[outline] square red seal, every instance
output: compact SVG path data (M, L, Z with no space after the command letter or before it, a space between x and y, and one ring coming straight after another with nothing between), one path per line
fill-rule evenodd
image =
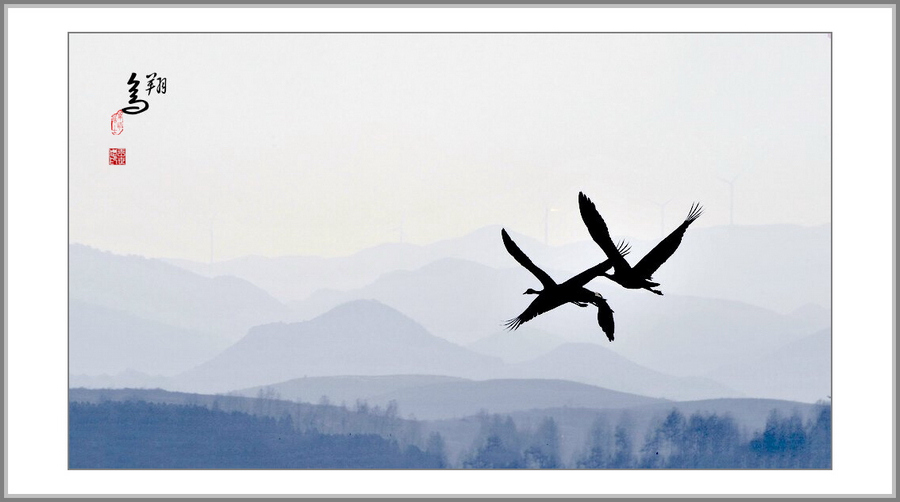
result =
M126 165L126 148L109 148L109 165Z

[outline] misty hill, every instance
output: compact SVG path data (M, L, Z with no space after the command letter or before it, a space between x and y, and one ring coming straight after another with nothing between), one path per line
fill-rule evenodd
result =
M318 292L305 301L290 303L299 318L310 318L339 304L361 298L372 298L394 307L413 318L431 332L456 343L462 344L472 342L501 328L504 316L513 317L519 313L519 295L529 287L528 277L514 273L512 269L500 270L469 261L454 259L442 259L412 271L396 271L384 275L371 284L361 289L345 292L328 291Z
M375 403L384 403L394 400L399 403L404 413L413 413L418 419L433 419L472 415L484 410L490 413L505 413L517 410L566 406L601 408L623 408L656 402L661 400L569 381L540 379L498 379L482 381L453 381L400 389L370 398Z
M259 391L273 391L284 399L318 402L324 395L333 404L345 403L350 406L358 400L370 401L373 397L403 389L441 383L466 380L458 377L427 375L378 375L374 376L341 376L307 377L230 392L230 395L256 396Z
M681 400L689 400L715 397L740 396L741 393L711 380L697 377L675 377L640 366L600 345L584 343L569 343L558 347L536 359L508 366L504 372L508 377L521 378L553 378L585 383L619 391L666 399Z
M326 258L311 256L262 257L250 256L210 264L178 259L165 259L169 263L203 275L231 275L249 280L283 301L303 300L317 290L343 290L359 288L375 280L382 275L393 271L417 269L431 262L445 258L463 259L500 267L508 257L496 254L500 234L500 226L492 226L480 229L461 237L441 241L425 246L402 243L386 243L343 257ZM513 234L516 239L531 242L529 238Z
M663 284L668 284L672 293L734 300L761 306L782 313L787 313L811 303L826 307L831 306L831 225L811 227L792 225L769 225L765 226L725 226L699 229L688 236L693 253L677 253L653 277Z
M497 379L477 381L451 377L414 375L392 375L388 376L352 376L305 378L233 392L232 394L253 397L261 391L274 392L283 399L300 399L315 402L322 396L328 396L330 402L352 404L358 400L384 407L393 399L398 403L404 416L412 412L418 419L432 419L467 416L484 410L490 413L505 413L510 411L559 406L581 406L597 408L626 407L664 401L656 398L650 398L571 381L527 378L517 379Z
M801 306L788 314L797 321L803 323L809 327L811 331L817 331L831 328L831 321L832 313L830 308L826 308L816 304L811 303Z
M468 348L479 353L500 358L509 363L516 363L531 360L549 352L559 346L565 344L568 340L539 329L531 328L527 324L514 331L500 331L492 335L487 336L467 345Z
M289 310L265 292L247 281L236 277L203 277L159 260L133 256L124 256L101 251L78 244L71 244L69 248L69 290L71 299L126 313L139 318L187 330L212 334L225 341L233 341L244 335L250 326L283 319Z
M814 332L816 324L801 316L781 314L740 302L667 294L662 297L643 291L624 290L605 278L597 278L588 285L607 297L616 317L616 341L609 344L597 325L595 309L565 305L529 321L523 328L545 332L568 341L599 343L637 363L661 372L684 376L701 375L723 363L766 351L772 346ZM294 304L300 317L313 315L337 304L359 298L373 298L397 308L420 323L430 332L457 343L466 344L497 334L502 320L517 316L535 297L521 294L526 288L539 286L536 279L521 267L496 269L465 260L444 259L416 270L389 273L362 289L342 293L332 292L317 294L305 302ZM560 278L568 276L550 269L550 275ZM508 339L515 340L515 331ZM534 345L526 339L525 345Z
M527 289L541 286L532 275L516 264L510 267L498 269L470 261L457 259L442 259L412 271L396 271L384 275L374 282L360 289L345 292L326 290L317 292L304 301L289 303L299 319L311 318L339 304L361 298L373 298L390 305L410 316L434 334L460 344L475 344L487 337L497 335L505 320L517 316L535 297L521 294ZM530 321L522 328L522 332L533 331L534 343L543 344L541 332L570 341L607 340L596 323L596 310L590 308L580 309L571 305L566 305ZM562 281L568 277L565 272L547 269L548 273ZM497 350L486 348L492 342L482 342L482 350Z
M768 353L730 364L724 365L708 373L709 377L732 386L752 396L778 398L812 403L824 399L831 394L831 330L825 330L773 348Z
M207 392L219 392L275 383L305 376L332 376L352 374L381 375L406 374L434 374L467 377L483 376L502 362L497 359L480 355L430 334L423 327L394 309L376 301L360 300L341 305L310 321L289 324L275 323L255 327L242 339L209 361L176 377L178 388Z
M69 302L69 373L74 374L115 374L129 370L157 375L170 375L184 371L210 358L228 345L207 332L179 328L153 321L146 320L125 312L98 306L74 299Z
M751 304L781 313L787 313L810 303L828 308L830 304L830 225L808 227L795 225L692 227L679 250L655 275L666 293L724 299ZM175 260L169 262L204 275L233 275L253 282L284 301L302 300L321 289L340 290L358 289L395 270L413 270L443 258L462 259L495 268L516 266L503 247L499 236L500 226L489 226L466 235L423 246L395 243L382 245L340 258L296 257L265 258L249 257L212 264ZM560 270L570 275L602 260L604 256L595 243L589 239L564 246L547 246L539 241L511 232L514 239L538 265L548 270ZM615 235L633 243L632 257L639 259L656 244L656 240L635 239L626 235Z
M638 364L669 374L700 376L721 365L737 362L769 351L773 347L807 335L815 330L817 325L794 315L784 315L758 307L733 301L681 296L670 294L660 297L648 294L630 295L619 298L620 291L611 291L608 295L617 317L617 324L621 329L610 348Z
M171 387L171 377L149 374L133 370L126 370L116 373L87 374L79 373L70 373L68 379L70 391L77 388L94 389L122 389L126 388L137 389L159 389Z
M811 303L829 309L831 298L831 226L768 225L748 226L723 226L690 228L678 250L653 276L666 294L671 294L725 299L757 306L780 313L788 313ZM603 254L593 241L586 240L557 248L540 262L543 266L574 272L579 270L570 264L603 259ZM626 235L613 235L615 239L624 238L633 245L628 261L635 263L654 247L659 240L634 239ZM542 247L541 243L529 244L529 255L533 244Z

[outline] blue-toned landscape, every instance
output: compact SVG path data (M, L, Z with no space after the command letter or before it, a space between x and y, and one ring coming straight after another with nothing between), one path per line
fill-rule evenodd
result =
M827 291L827 259L809 260L829 239L828 229L727 227L698 230L694 237L736 264L729 281L744 285L733 299L715 299L714 281L693 282L691 294L624 296L616 305L623 318L616 341L609 343L586 312L567 306L514 332L503 331L494 312L515 312L527 298L504 293L523 289L525 277L504 261L500 242L491 228L433 246L393 245L334 260L314 261L316 269L352 269L365 262L376 278L341 292L320 289L305 301L282 302L251 281L277 291L276 280L312 275L303 258L238 260L209 265L112 254L81 245L70 246L70 468L628 468L830 468L830 310L802 301L818 299L788 285L779 290L780 301L797 305L786 315L767 308L768 294L753 295L752 283L768 272L753 265L766 250L749 242L729 249L727 241L762 232L787 245L780 258L808 285ZM580 244L557 250L523 238L539 254L576 256L593 250ZM391 260L401 253L419 268L391 270ZM701 257L677 261L687 272L700 270ZM498 252L478 254L478 245ZM302 284L314 289L314 278Z
M69 468L77 469L831 469L832 365L831 38L825 33L302 33L71 33L69 42L68 301ZM149 106L128 114L131 96Z

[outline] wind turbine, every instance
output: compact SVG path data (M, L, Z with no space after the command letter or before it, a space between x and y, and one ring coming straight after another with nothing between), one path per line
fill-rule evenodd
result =
M651 201L650 202L656 205L660 208L660 235L661 237L665 235L664 218L665 208L673 199L669 199L662 203Z
M735 176L730 179L719 177L720 181L728 184L730 191L730 225L734 226L733 219L734 185L735 181L739 178L743 171L739 171Z

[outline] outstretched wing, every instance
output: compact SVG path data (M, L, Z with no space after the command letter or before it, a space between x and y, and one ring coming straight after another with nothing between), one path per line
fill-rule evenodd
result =
M655 271L673 254L680 244L687 228L703 213L702 207L696 203L691 206L688 216L680 226L661 241L645 256L634 266L634 271L639 277L650 278Z
M556 286L555 281L545 272L534 264L520 249L510 237L506 231L502 228L501 233L503 242L508 252L514 257L516 261L538 278L545 288Z
M547 311L548 310L538 305L540 297L534 300L518 317L505 321L504 326L511 331L517 329L522 324L530 320Z
M630 267L611 239L607 225L597 210L594 204L587 196L580 192L579 195L579 206L581 215L584 223L593 239L600 247L612 262L612 266L616 267L617 271L630 269Z
M613 311L609 306L606 300L601 297L594 302L598 309L598 315L597 317L599 325L610 341L614 340L615 323L614 322Z
M593 279L607 271L614 266L611 259L607 259L599 264L584 271L564 282L563 285L570 286L584 286ZM624 240L617 245L617 250L623 258L630 252L630 246Z

